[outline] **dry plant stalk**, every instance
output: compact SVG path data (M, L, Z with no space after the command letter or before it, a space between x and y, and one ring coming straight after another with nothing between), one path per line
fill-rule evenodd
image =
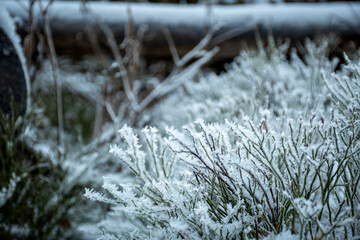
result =
M133 17L131 11L130 4L128 11L129 19L125 38L123 43L119 46L112 31L103 20L86 6L86 1L83 1L83 11L84 15L87 20L94 19L101 30L105 35L106 39L114 58L120 74L118 74L122 81L125 95L128 102L128 110L137 116L142 112L155 100L165 96L188 80L195 76L200 69L220 50L216 47L209 51L205 49L209 44L215 31L219 29L220 25L217 25L209 30L208 34L189 52L184 57L180 58L177 52L176 47L168 30L164 28L164 34L167 40L172 53L175 66L176 66L166 79L159 84L149 93L144 97L140 97L132 84L135 80L136 65L139 64L137 60L139 55L139 47L138 41L134 35L134 30ZM117 105L126 104L126 102L112 104L108 99L107 95L103 104L112 121L117 125L124 120L123 110L117 113L112 106ZM120 50L122 46L129 56L129 63L126 64ZM93 40L96 46L98 44ZM95 50L100 48L96 47Z

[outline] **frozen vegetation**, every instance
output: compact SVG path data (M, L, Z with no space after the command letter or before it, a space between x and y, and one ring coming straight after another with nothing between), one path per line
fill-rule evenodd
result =
M330 58L329 53L337 39L325 38L320 41L306 41L301 55L289 47L288 43L276 45L270 36L266 47L259 41L257 50L245 50L219 75L200 69L218 50L204 51L209 35L190 53L177 61L168 75L158 77L153 65L144 70L134 39L127 38L122 45L126 54L122 57L112 34L104 25L102 29L109 40L115 60L104 67L100 60L83 61L75 66L65 59L60 59L54 75L51 61L44 60L32 83L32 106L27 116L22 135L18 139L10 126L3 126L11 135L0 135L1 164L8 169L2 171L0 189L0 233L20 239L25 238L34 239L66 237L74 239L297 239L359 239L360 232L360 51L344 54L344 63L337 58ZM55 74L60 82L64 106L63 137L59 140L55 102ZM27 159L28 150L41 157ZM25 150L16 148L20 142L25 144ZM26 212L18 212L26 205Z
M91 189L86 189L85 196L92 200L108 203L112 206L104 227L106 233L102 239L115 239L125 237L140 239L249 239L255 238L294 239L353 239L360 235L359 218L360 214L359 193L360 168L359 87L359 65L357 58L351 62L345 54L346 62L339 71L334 72L338 59L329 60L326 54L329 42L323 41L318 45L308 41L306 45L307 52L302 61L294 51L288 61L286 57L287 44L275 48L270 41L270 47L256 51L245 51L229 66L227 71L219 76L212 74L201 77L198 82L187 82L182 89L149 111L153 120L152 124L161 128L145 127L141 132L126 125L118 131L122 140L110 147L110 152L123 164L127 166L136 178L135 182L115 182L105 176L103 185L104 193ZM134 232L122 232L121 220L125 215L134 222ZM176 124L176 127L164 127L169 124Z

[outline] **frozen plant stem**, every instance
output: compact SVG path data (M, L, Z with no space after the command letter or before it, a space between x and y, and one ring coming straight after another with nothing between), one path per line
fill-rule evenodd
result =
M189 66L177 75L173 76L170 76L154 89L140 104L138 109L140 112L144 109L153 101L157 98L166 95L187 80L192 78L200 69L203 65L207 63L219 50L217 47L212 50L208 52L201 58Z
M130 85L130 81L129 77L128 72L124 64L116 40L112 31L111 30L100 17L93 13L100 27L106 36L109 45L117 63L120 71L121 73L121 77L123 81L124 89L126 95L133 109L133 110L137 111L138 107L138 103L137 102L136 97L133 92Z
M62 96L61 83L58 78L58 70L57 59L54 45L51 32L48 14L48 10L51 5L53 2L53 0L51 0L48 4L44 10L41 1L39 1L42 13L44 25L44 30L45 36L48 46L50 53L50 59L55 89L57 114L58 128L58 143L61 148L63 145L63 117Z

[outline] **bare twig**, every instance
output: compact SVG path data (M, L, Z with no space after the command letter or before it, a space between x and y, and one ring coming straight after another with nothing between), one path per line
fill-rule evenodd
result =
M170 32L167 27L163 27L163 29L164 35L168 43L171 54L174 62L177 67L181 67L179 65L180 61L180 57L179 56L174 42Z
M130 82L128 72L124 64L117 42L113 33L106 23L97 15L96 14L91 12L87 9L87 13L92 15L97 21L101 29L106 36L107 40L108 43L117 63L120 70L122 74L121 73L121 78L123 82L124 88L125 93L131 104L132 108L136 111L138 108L138 104L136 98L130 85Z
M32 55L34 51L35 47L35 33L36 29L35 29L37 25L36 21L34 21L34 18L33 9L35 1L31 1L27 10L29 18L29 25L30 27L29 32L26 37L24 41L24 48L25 56L27 60L27 66L28 70L29 70L32 64Z
M253 25L248 23L243 25L242 25L220 34L212 39L210 44L211 46L215 46L220 44L240 35L250 31L253 30Z
M166 79L151 92L139 105L139 106L138 110L141 111L147 107L151 102L157 98L158 98L167 94L174 89L183 84L186 80L191 79L197 72L198 74L199 69L211 59L219 50L217 47L212 50L208 52L201 58L189 66L181 72L178 74L174 76L170 76L170 77Z
M167 94L184 83L187 79L191 79L198 71L201 67L209 61L219 50L218 46L210 51L204 50L209 43L215 31L221 27L221 23L210 29L210 30L202 40L188 53L180 59L175 46L174 42L168 29L164 28L164 34L168 42L170 50L172 54L175 65L179 68L182 68L191 61L196 58L200 58L179 73L174 71L144 99L140 102L139 106L138 111L142 111L153 101L158 98Z
M61 83L58 79L58 67L57 58L53 41L51 31L49 20L48 11L50 7L53 2L53 0L49 1L45 8L43 8L42 2L43 1L39 0L39 4L42 14L44 25L44 32L45 36L48 46L50 54L50 59L53 77L54 81L56 100L57 111L58 131L58 142L60 147L64 146L63 145L63 117L62 96Z
M195 58L200 57L206 54L206 51L204 50L206 47L210 42L215 32L216 31L221 28L222 24L218 24L209 30L209 31L201 41L189 52L184 56L181 59L179 63L180 68L181 67L185 65Z

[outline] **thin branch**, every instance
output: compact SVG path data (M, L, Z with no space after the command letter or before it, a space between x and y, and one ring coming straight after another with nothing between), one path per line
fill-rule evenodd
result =
M120 70L122 74L121 73L121 78L123 82L124 88L125 93L130 102L133 109L133 110L137 111L138 109L138 104L135 96L130 85L130 81L127 69L126 68L123 61L118 45L114 35L112 31L106 23L96 14L92 12L84 5L85 12L93 16L96 20L104 34L106 35L107 41L114 56Z
M182 71L182 72L177 75L169 77L156 87L139 105L138 111L141 111L153 101L157 98L158 98L167 94L184 83L187 80L193 77L203 65L207 63L219 50L219 48L215 47L214 49L208 52L201 58Z
M58 144L63 147L63 131L64 127L63 120L63 115L62 96L61 83L58 78L58 66L56 53L52 36L49 20L48 11L53 1L53 0L49 1L45 9L43 7L42 2L43 1L39 0L39 3L42 14L44 25L44 32L50 53L50 59L53 77L54 81L56 100L57 111L58 131Z
M174 62L177 67L181 67L179 66L180 62L180 58L177 51L176 47L170 32L167 27L163 27L163 32L166 39L168 43L171 54Z

